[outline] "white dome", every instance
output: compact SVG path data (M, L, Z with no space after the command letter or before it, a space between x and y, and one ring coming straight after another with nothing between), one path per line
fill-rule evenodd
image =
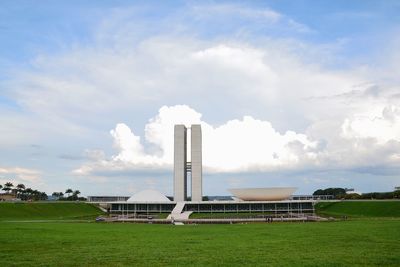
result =
M127 202L170 202L170 200L164 195L158 191L154 190L143 190L145 191L141 191L135 194L128 199Z

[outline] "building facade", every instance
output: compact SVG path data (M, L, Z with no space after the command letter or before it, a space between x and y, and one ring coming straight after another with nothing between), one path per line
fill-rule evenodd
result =
M191 161L187 161L188 155L187 133L188 129L183 125L175 125L174 130L174 201L186 201L188 198L187 190L188 178L188 174L190 174L191 180L191 195L192 201L202 201L202 140L201 125L191 125L190 129L191 135L191 140L190 144L191 152Z

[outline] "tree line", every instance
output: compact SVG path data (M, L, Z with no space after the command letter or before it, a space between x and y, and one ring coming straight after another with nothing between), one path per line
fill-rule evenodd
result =
M69 188L63 192L53 192L52 195L54 197L61 201L68 201L85 200L87 199L83 197L79 197L79 195L82 193L78 190L73 190L70 188Z
M48 195L44 192L27 187L23 183L15 185L11 182L8 182L4 184L0 184L0 190L4 191L7 194L11 194L15 196L15 197L24 201L39 201L48 200ZM61 201L73 201L80 200L84 201L86 198L78 196L82 193L78 190L73 190L69 188L63 192L53 192L52 196Z
M28 187L28 188L23 184L17 184L15 187L12 182L8 182L3 185L0 184L0 189L4 191L8 194L13 194L15 197L25 201L31 200L36 201L43 200L47 200L48 197L46 193Z
M392 192L374 192L359 194L349 191L345 188L327 188L325 189L319 189L314 192L313 195L331 195L336 199L399 199L400 197L400 189L397 189Z

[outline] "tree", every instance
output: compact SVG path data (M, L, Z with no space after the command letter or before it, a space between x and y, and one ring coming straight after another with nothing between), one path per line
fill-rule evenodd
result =
M77 200L78 198L78 196L81 192L79 190L75 190L72 195L72 200Z
M25 191L25 193L23 197L23 200L27 200L31 199L33 190L30 188L26 188Z
M47 200L48 198L47 194L44 192L40 192L40 200Z
M17 194L20 198L21 197L25 190L25 185L23 184L19 184L16 186L17 190Z
M33 190L32 193L32 199L36 201L39 200L40 200L40 196L41 192L37 190Z
M64 194L62 193L64 192L53 192L52 196L58 198L62 198Z
M8 193L9 193L13 186L14 185L10 182L6 182L8 183L5 183L3 188L1 189L7 192Z
M336 198L341 198L345 197L346 193L346 190L343 188L329 188L325 189L319 189L314 192L313 195L333 195L335 199Z
M19 184L15 187L20 190L25 190L25 185L23 184Z
M69 195L67 196L69 197L72 192L73 194L73 190L69 188L65 191L65 194Z

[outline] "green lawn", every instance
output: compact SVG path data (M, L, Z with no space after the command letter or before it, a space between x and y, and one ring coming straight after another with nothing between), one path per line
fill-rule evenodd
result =
M326 216L330 216L337 217L345 215L353 218L360 217L400 217L400 201L344 201L340 202L321 202L317 204L316 208L316 212L321 215Z
M0 222L0 255L2 266L21 265L35 266L39 265L54 266L224 266L384 266L400 266L400 220L364 220L317 223L291 223L216 225L187 225L183 226L116 223L16 223Z
M4 203L0 203L0 221L11 220L49 220L82 219L88 218L92 219L99 215L104 213L101 210L94 206L86 203L80 203L72 202L74 203L40 202L31 202L33 203L26 202Z
M367 202L320 203L317 207L318 212L331 216L349 215L349 221L302 223L273 223L221 225L187 225L183 226L121 223L68 222L66 220L95 216L102 213L96 207L83 203L0 203L0 266L191 266L354 266L400 266L400 229L399 202ZM55 220L62 220L66 222L31 222L35 220Z

